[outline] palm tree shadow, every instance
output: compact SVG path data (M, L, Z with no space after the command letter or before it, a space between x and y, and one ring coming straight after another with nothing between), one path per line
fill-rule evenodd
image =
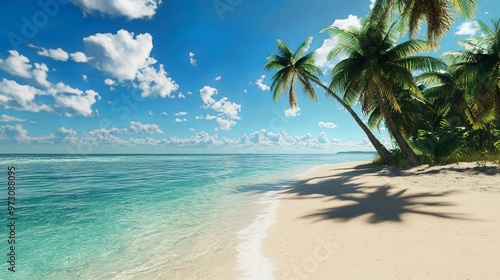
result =
M374 224L384 222L402 222L404 214L415 214L424 215L442 218L458 219L462 219L459 215L441 212L421 210L421 208L430 207L441 207L455 205L447 202L441 202L423 201L426 199L444 197L452 192L432 193L421 193L405 195L407 189L391 194L390 192L392 188L389 186L382 186L377 188L372 192L366 192L356 195L348 195L342 194L337 196L336 199L342 201L350 201L350 204L341 206L328 208L302 217L303 218L312 218L316 221L329 219L334 220L345 221L366 215L369 215L367 222Z
M302 217L315 220L330 220L345 221L367 215L367 222L374 224L384 222L402 222L406 214L422 215L452 219L463 219L462 215L438 211L444 207L454 206L454 204L440 200L453 192L424 192L407 194L408 189L396 189L389 184L378 186L366 180L372 176L376 178L384 177L390 182L391 177L404 176L400 169L394 168L364 164L345 169L336 169L334 175L310 178L306 180L299 181L289 186L284 192L295 195L292 199L310 199L316 197L329 199L340 206L324 209ZM365 180L357 181L362 176Z

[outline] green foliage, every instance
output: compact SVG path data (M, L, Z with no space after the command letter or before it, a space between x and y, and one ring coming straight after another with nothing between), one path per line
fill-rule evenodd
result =
M414 143L424 155L436 158L440 158L463 154L466 150L466 143L464 137L465 128L453 126L447 119L442 119L437 125L427 130L419 129L417 133L417 137L414 139Z

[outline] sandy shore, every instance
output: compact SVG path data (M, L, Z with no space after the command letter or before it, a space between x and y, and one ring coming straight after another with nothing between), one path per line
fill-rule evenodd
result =
M433 167L419 167L407 170L380 167L359 163L318 166L297 183L286 189L278 209L276 222L269 230L269 234L264 241L264 253L275 265L274 278L280 280L321 279L500 279L500 167L495 165L479 166L473 163Z

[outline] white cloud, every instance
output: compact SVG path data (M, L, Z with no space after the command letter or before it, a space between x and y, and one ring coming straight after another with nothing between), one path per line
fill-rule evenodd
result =
M217 76L216 78L215 76L215 81L219 81L223 78L221 76Z
M3 114L1 115L0 116L0 122L23 122L27 120L16 117Z
M175 115L173 116L184 116L188 114L187 112L181 111L173 114Z
M195 119L200 120L213 120L217 118L218 117L208 114L206 116L202 115L198 116L195 116Z
M110 0L106 1L84 0L71 0L71 2L80 8L84 13L108 15L111 16L121 16L126 17L129 19L140 19L145 18L149 19L154 16L158 7L162 4L162 0Z
M164 116L168 115L168 113L164 111L163 112L162 110L161 115L166 115Z
M189 128L190 131L195 131L195 128Z
M204 104L204 108L209 108L219 113L221 113L231 119L240 119L238 114L241 110L241 105L229 101L227 97L223 97L223 98L217 101L211 97L218 94L217 89L208 86L204 86L200 91L200 95Z
M151 117L152 116L155 114L150 110L149 109L148 113Z
M92 106L100 97L98 93L92 90L88 90L84 91L70 87L63 83L51 84L49 89L44 90L40 90L31 86L18 84L19 83L4 78L0 84L0 107L24 111L37 112L44 111L51 112L70 117L74 115L92 116ZM50 105L44 104L36 98L39 96L46 96L51 97L53 101Z
M460 25L457 29L459 30L455 32L455 35L465 35L474 36L479 29L479 26L477 22L475 21L467 21L469 22L464 22L460 24Z
M187 92L188 95L192 95L192 92L190 91Z
M81 52L75 52L70 54L71 59L75 61L76 62L81 63L85 63L89 61L91 59L87 57L85 53Z
M182 122L187 122L187 119L186 118L180 119L182 118L177 118L176 117L175 122L179 122L177 123Z
M334 60L330 60L328 59L328 55L331 51L336 45L334 40L332 39L325 39L321 47L316 50L315 53L315 63L317 67L321 68L324 72L328 70L329 69L333 69L334 67L340 60L336 58Z
M325 74L329 70L333 69L337 63L341 61L344 57L339 56L334 58L333 60L328 60L328 55L335 46L336 48L336 38L324 39L322 46L315 51L315 61L316 66L320 68ZM333 22L332 26L340 28L345 28L351 26L361 27L361 23L358 17L353 15L349 15L347 19L337 19Z
M47 49L39 47L35 47L38 49L37 53L42 56L45 56L51 58L55 60L62 61L67 61L69 58L69 54L61 48L53 49ZM34 47L36 46L30 45Z
M216 128L216 130L221 130L226 131L232 129L230 128L236 124L236 122L232 120L228 120L221 118L217 118L217 120L216 120L219 126L219 127Z
M4 60L0 58L0 69L1 69L13 75L25 78L31 78L32 76L31 70L33 66L29 64L30 60L27 57L20 54L15 50L10 50L8 58Z
M373 9L375 4L376 0L370 0L370 10Z
M94 57L89 62L98 69L119 80L133 80L140 69L146 67L151 63L148 59L153 46L152 37L149 33L135 35L125 30L121 29L116 34L106 33L100 33L87 37L83 39L84 43L86 56Z
M117 82L112 79L108 78L107 77L104 81L105 85L112 86L118 85L117 84Z
M319 121L318 124L319 127L322 128L333 129L337 127L334 123L330 122L327 122Z
M162 134L163 132L159 127L158 125L154 124L143 124L140 122L138 122L130 121L129 133L136 134Z
M337 19L333 22L332 26L337 27L343 29L352 26L359 28L361 27L361 23L359 18L356 16L350 14L347 19Z
M54 101L54 107L61 109L59 112L68 117L71 117L75 115L79 115L88 117L93 114L92 107L100 97L96 91L92 90L87 90L84 92L78 89L73 89L59 82L54 89L50 89L54 91L53 95Z
M88 82L88 78L87 75L83 74L82 75L82 80L86 82Z
M261 76L255 83L262 91L266 91L270 90L270 87L268 85L264 84L264 80L266 76L265 75L261 75Z
M172 79L168 77L163 65L161 63L158 70L153 66L158 62L149 56L153 47L152 36L148 33L135 35L123 29L114 34L108 33L100 33L84 38L84 43L86 51L86 56L94 58L88 62L99 70L120 81L135 81L134 86L142 90L141 96L147 98L164 97L171 97L171 93L178 90L178 86Z
M18 84L17 82L3 78L3 79L0 83L0 106L7 109L13 109L23 111L37 112L44 111L50 112L53 111L52 108L47 105L43 104L34 100L37 95L44 95L40 91L35 88L31 86Z
M34 63L35 68L33 71L33 77L37 83L46 88L50 87L51 85L51 83L47 81L48 73L49 69L48 68L45 64Z
M183 99L187 98L186 97L181 91L178 95L178 98Z
M300 115L299 110L300 112L300 108L298 106L297 108L293 109L295 108L288 108L290 109L285 110L285 113L284 111L286 117L295 117Z
M43 136L31 137L26 129L20 124L10 125L0 126L0 140L9 140L9 142L14 139L21 143L48 143L55 139L55 135L52 134Z
M161 63L158 71L152 66L147 67L140 70L137 75L137 79L139 83L139 88L143 89L141 96L145 98L166 97L172 97L172 93L178 90L179 86L169 77L168 77L163 65Z
M195 58L195 54L192 52L190 52L189 55L189 59L190 63L192 66L196 66L197 64L197 60Z

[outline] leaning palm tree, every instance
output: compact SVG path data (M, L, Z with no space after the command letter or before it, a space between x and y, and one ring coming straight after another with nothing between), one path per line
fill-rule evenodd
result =
M429 43L434 45L439 38L443 37L450 28L453 21L453 15L457 13L467 18L472 18L477 10L477 0L377 0L374 5L371 17L376 22L384 22L391 21L394 13L398 13L409 28L411 36L413 39L418 31L421 20L425 20L427 27L427 38Z
M331 70L333 78L330 88L334 90L344 92L344 99L349 105L358 99L365 114L373 108L373 104L377 104L381 111L389 131L412 165L419 165L420 161L417 156L401 133L402 128L397 125L393 117L393 112L401 112L401 108L396 96L398 93L395 89L405 92L409 91L417 97L421 97L420 91L415 82L411 71L418 70L436 70L444 67L444 63L435 58L427 56L409 56L416 53L427 49L427 43L422 40L409 40L397 45L398 34L394 29L394 25L381 29L368 23L365 19L360 28L352 26L345 28L340 28L332 26L326 28L321 32L326 32L336 40L337 44L329 54L330 58L340 55L348 57L340 62Z
M292 108L297 108L297 99L295 90L296 84L302 87L304 93L308 95L311 99L317 101L317 97L313 85L316 84L326 91L329 95L333 97L348 111L365 133L372 144L381 157L384 162L390 162L391 158L391 154L385 147L373 134L370 130L358 116L351 107L332 91L322 83L318 77L322 74L320 69L315 65L314 60L315 53L313 52L306 54L307 50L312 42L312 37L309 37L298 49L294 54L281 40L278 40L278 46L279 54L275 54L268 57L268 62L263 66L267 69L272 70L277 70L277 72L273 77L272 87L274 101L279 100L281 93L289 93L289 103Z

